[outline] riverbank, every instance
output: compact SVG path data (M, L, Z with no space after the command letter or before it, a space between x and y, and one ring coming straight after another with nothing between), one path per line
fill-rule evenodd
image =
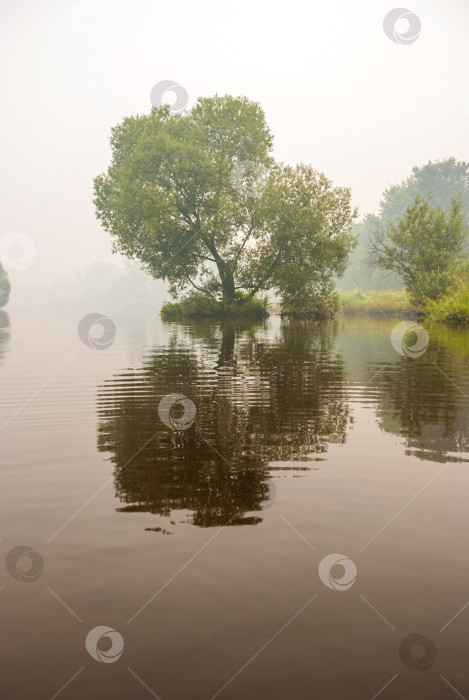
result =
M425 311L425 318L430 321L438 321L449 324L466 325L469 323L469 285L466 284L455 289L450 289L449 292L443 295L437 300L428 302Z
M328 308L311 311L284 311L278 303L269 305L264 297L236 303L224 308L217 302L197 293L189 296L177 302L168 302L163 305L161 311L162 320L177 321L185 319L234 319L263 320L272 314L279 314L285 319L314 320L329 320L338 315L383 315L390 316L394 315L440 322L453 325L469 325L469 285L463 285L451 290L436 301L428 301L424 309L420 309L411 303L405 290L371 290L365 292L357 289L350 292L336 294L337 303Z
M343 293L339 293L339 312L348 315L371 314L402 315L417 316L423 313L409 301L407 294L405 290L372 290L364 292L357 289L350 292Z
M195 293L177 302L168 302L163 305L161 311L161 317L167 321L176 321L186 319L213 319L217 320L229 318L240 319L262 320L271 315L280 315L285 319L312 320L331 320L336 314L353 315L366 315L370 314L401 315L415 317L422 315L422 311L411 304L405 290L372 290L365 292L357 290L345 293L338 293L330 303L314 310L284 310L278 302L269 304L265 298L256 298L236 303L224 308L217 302L208 298L202 294Z

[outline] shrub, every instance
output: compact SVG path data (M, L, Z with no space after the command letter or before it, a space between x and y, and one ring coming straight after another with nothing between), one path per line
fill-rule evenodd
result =
M262 319L268 317L267 304L267 299L263 297L254 297L248 300L241 294L237 294L237 299L235 303L230 306L223 307L217 302L209 298L204 294L199 292L195 292L176 302L168 302L163 305L160 313L163 320L180 320L186 318L251 318Z
M432 321L439 321L456 324L467 324L469 321L469 285L467 283L457 288L451 288L448 293L443 295L438 300L429 300L426 305L425 312L425 318Z
M7 274L0 262L0 308L6 305L8 302L10 294L11 286L8 275Z

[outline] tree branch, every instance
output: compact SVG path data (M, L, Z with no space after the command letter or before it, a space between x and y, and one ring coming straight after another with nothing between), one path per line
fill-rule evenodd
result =
M217 303L219 303L219 302L211 293L195 284L192 280L187 274L186 278L195 289L201 292L210 298Z
M261 288L265 289L264 285L266 281L270 278L275 268L279 262L282 251L282 249L279 249L275 258L272 263L267 272L263 277L253 288L251 292L248 296L248 299L251 299Z
M251 223L251 225L248 230L247 234L244 239L238 252L234 259L234 263L236 264L247 242L251 235L254 228L254 223Z
M204 259L212 262L216 262L215 259L207 256L201 255L203 254L190 253L192 256Z

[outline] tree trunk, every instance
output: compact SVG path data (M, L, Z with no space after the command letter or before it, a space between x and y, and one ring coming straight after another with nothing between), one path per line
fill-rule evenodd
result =
M222 286L223 301L223 305L231 305L235 300L235 285L233 273L229 266L225 262L220 260L217 265Z
M223 308L232 304L235 300L235 285L233 272L231 268L220 256L217 251L213 241L204 241L206 244L215 261L219 275L220 280L222 287L222 304Z

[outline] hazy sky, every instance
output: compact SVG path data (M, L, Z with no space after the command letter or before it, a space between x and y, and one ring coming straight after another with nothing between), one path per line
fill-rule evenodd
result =
M186 87L190 107L199 96L227 93L246 96L261 103L275 137L275 157L290 163L303 161L326 173L337 184L350 186L361 215L377 208L384 186L405 179L413 165L453 155L459 159L469 159L469 78L467 74L467 50L469 31L469 0L418 0L405 7L420 17L422 34L409 46L392 42L383 31L383 17L397 5L391 0L336 0L332 2L259 0L166 2L139 0L2 0L0 6L0 48L4 69L0 116L2 203L0 233L20 232L34 239L37 251L34 263L28 270L10 272L13 281L34 282L42 276L51 280L70 274L97 260L112 260L110 237L98 226L92 203L92 179L110 163L109 128L127 115L150 111L150 91L155 83L170 78Z

